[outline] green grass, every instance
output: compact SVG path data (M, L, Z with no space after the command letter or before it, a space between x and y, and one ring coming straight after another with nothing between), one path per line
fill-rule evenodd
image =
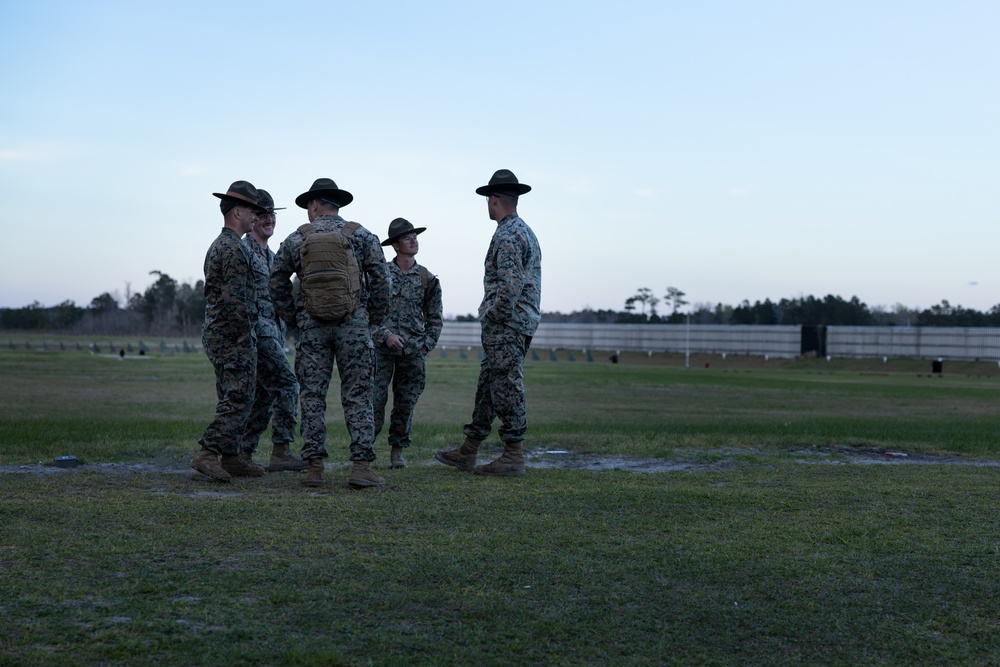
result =
M52 350L0 350L0 476L0 665L365 665L803 665L994 665L1000 652L1000 530L996 521L1000 466L852 463L848 452L888 449L988 461L1000 459L999 378L986 363L946 364L943 377L929 376L930 362L726 359L697 359L685 369L683 356L623 356L622 363L530 361L526 370L530 423L528 450L565 449L574 457L620 455L693 461L699 468L658 474L533 467L520 479L484 479L432 463L433 450L456 443L470 411L478 365L475 360L432 358L405 471L382 471L390 483L385 490L353 491L347 487L347 441L336 396L331 396L328 485L318 490L303 487L293 472L217 485L185 469L214 407L213 370L201 353L124 360ZM89 465L70 470L25 465L72 453ZM485 458L500 451L494 436L484 447ZM378 444L381 466L387 458L384 434Z

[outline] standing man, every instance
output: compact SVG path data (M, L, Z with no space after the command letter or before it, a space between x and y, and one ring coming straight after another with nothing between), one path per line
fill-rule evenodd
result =
M525 471L522 445L527 428L523 373L525 355L540 321L541 253L535 234L519 216L516 209L519 196L530 191L530 186L520 183L511 171L502 169L495 172L488 184L477 189L476 193L487 197L488 214L497 224L485 261L484 297L479 309L483 354L471 423L464 425L465 440L461 446L436 452L435 457L440 462L482 475L521 476ZM493 419L500 418L499 435L504 445L504 453L490 464L475 466L480 443L490 434Z
M212 193L221 200L220 208L224 218L224 228L208 250L204 264L206 309L202 343L215 371L218 401L214 418L199 441L202 447L190 464L192 468L221 482L228 482L232 476L259 476L264 474L264 469L239 457L242 436L255 394L257 356L256 341L257 305L250 254L240 238L251 230L263 208L257 204L258 190L247 181L235 181L225 194Z
M377 332L373 336L384 339L384 343L377 346L374 398L374 420L376 438L383 428L389 385L393 387L393 400L388 437L390 448L390 468L406 468L402 450L411 444L410 433L414 408L425 387L426 356L436 345L442 330L442 295L439 280L423 266L417 264L415 257L419 250L417 235L425 231L424 227L414 228L410 221L397 217L389 224L388 237L381 245L393 247L397 255L387 265L391 282L391 291L388 314L383 324L381 335Z
M290 325L297 324L295 371L300 384L301 430L304 442L302 456L309 464L304 484L317 487L323 483L326 433L326 398L335 362L340 374L342 407L350 439L350 460L354 463L347 483L357 488L386 485L384 480L369 465L375 460L372 396L373 389L374 345L369 326L380 327L388 307L389 281L383 252L376 236L357 223L345 221L338 212L353 201L353 195L339 188L332 179L320 178L294 202L307 211L309 222L290 234L278 250L269 283L278 315ZM291 274L299 276L299 292L293 297Z
M264 208L252 230L242 239L250 254L253 269L258 313L256 330L257 338L257 379L256 394L242 438L242 452L244 460L251 460L262 435L270 422L272 426L272 451L267 469L272 472L304 470L309 464L294 456L289 445L295 441L299 386L285 352L286 325L277 316L270 293L269 282L275 253L268 248L268 240L272 237L276 224L276 211L284 208L275 208L273 198L265 189L258 189L258 204Z

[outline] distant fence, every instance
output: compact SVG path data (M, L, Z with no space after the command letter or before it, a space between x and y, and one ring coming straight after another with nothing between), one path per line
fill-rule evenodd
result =
M837 357L879 357L948 359L961 360L1000 360L1000 328L890 327L827 327L826 354Z
M886 327L763 325L611 324L541 323L532 342L532 348L545 350L560 349L588 351L626 351L656 353L726 354L786 358L807 355L862 358L870 357L919 358L966 360L1000 360L1000 328ZM447 349L480 346L480 326L478 322L460 322L446 321L439 344Z
M541 323L530 346L536 352L549 350L663 353L720 354L790 358L801 356L864 358L882 357L899 358L1000 361L1000 328L816 326L775 325L603 324ZM21 349L88 351L92 353L121 355L170 354L202 351L200 345L181 341L152 343L93 339L88 342L80 337L70 337L66 340L17 340L9 334L7 347ZM438 347L444 351L477 349L481 346L479 322L445 321Z

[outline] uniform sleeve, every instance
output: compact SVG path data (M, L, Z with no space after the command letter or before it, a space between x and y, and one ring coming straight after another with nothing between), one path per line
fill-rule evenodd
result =
M497 289L494 302L486 314L490 319L505 325L514 319L515 305L524 285L525 281L521 249L515 237L509 235L497 239L494 258L496 270Z
M288 327L295 327L295 308L291 278L292 274L296 271L296 262L298 255L297 247L290 235L280 246L274 260L269 281L269 287L276 312L281 320L286 323Z
M425 355L434 349L441 334L443 326L443 307L442 292L439 279L435 276L431 280L424 298L425 332L424 351Z
M364 264L363 269L366 275L369 289L368 302L367 306L370 325L374 330L381 326L388 312L390 293L390 280L383 251L375 236L369 232L364 236L363 247Z

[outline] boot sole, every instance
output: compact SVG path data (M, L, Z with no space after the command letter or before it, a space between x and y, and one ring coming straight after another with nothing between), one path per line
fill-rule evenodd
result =
M439 452L434 454L437 461L450 466L455 467L462 471L466 472L474 470L475 464L470 465L464 464L460 464L456 462L451 461L445 458Z
M227 472L225 477L220 476L212 472L208 469L195 464L191 464L191 468L198 472L207 476L220 482L227 483L230 481L231 477Z
M390 469L402 469L407 467L408 466L404 463L396 463L390 465Z
M380 483L367 480L349 479L348 482L349 485L355 488L384 487L386 484L384 481Z
M305 470L309 467L307 463L303 462L303 464L276 464L268 465L265 469L269 472L280 472L291 471L296 472Z
M479 469L474 469L474 474L486 476L507 477L517 477L524 476L525 472L524 470L515 470L499 472L486 471Z

